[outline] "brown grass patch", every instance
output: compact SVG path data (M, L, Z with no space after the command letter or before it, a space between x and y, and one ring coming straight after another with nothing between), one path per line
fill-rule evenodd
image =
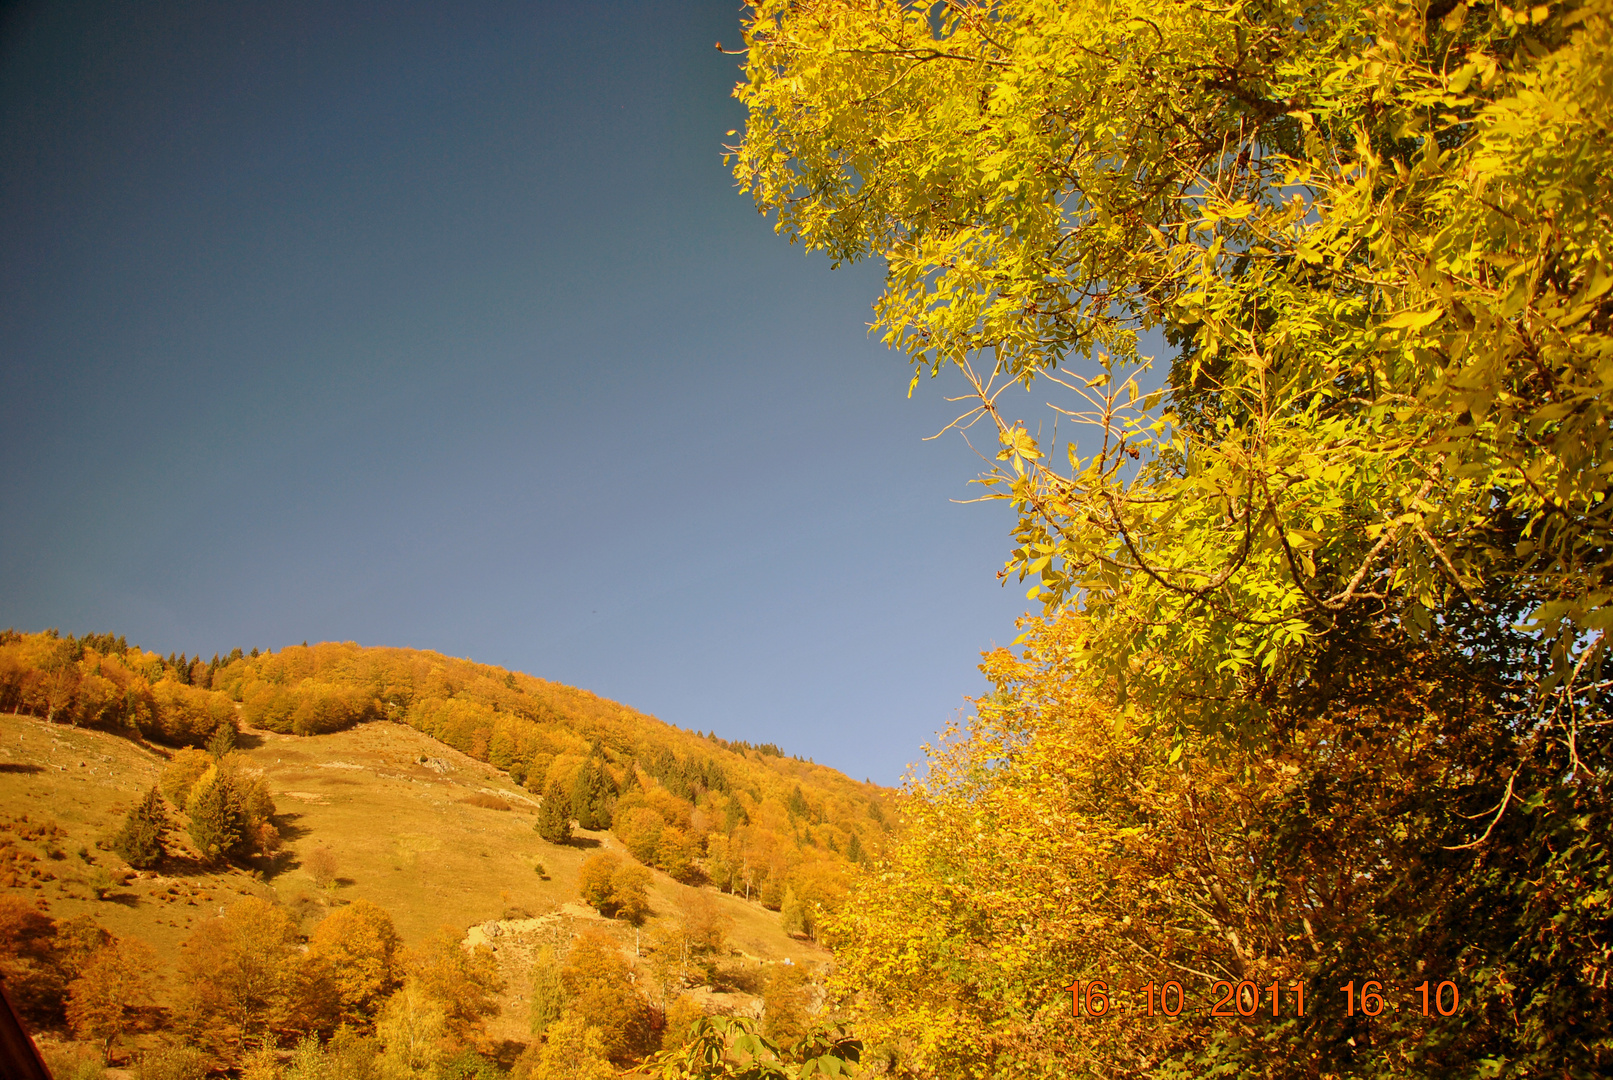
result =
M483 793L477 793L461 799L458 802L498 811L509 811L513 808L508 802L501 798Z

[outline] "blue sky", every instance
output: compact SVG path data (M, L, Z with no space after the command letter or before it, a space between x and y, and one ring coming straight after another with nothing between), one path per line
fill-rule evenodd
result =
M1011 522L1000 505L959 505L983 466L959 437L923 442L952 416L943 385L926 383L907 400L908 367L867 334L882 266L833 270L774 235L721 165L723 134L744 120L728 93L739 71L712 43L739 38L734 3L42 4L8 15L0 45L0 576L0 626L122 633L150 649L201 653L329 639L436 649L585 687L677 724L782 747L889 784L981 686L977 653L1012 639L1024 592L996 584Z

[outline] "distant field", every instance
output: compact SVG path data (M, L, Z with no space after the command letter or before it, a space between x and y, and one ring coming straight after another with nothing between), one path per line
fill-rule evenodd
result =
M631 859L608 834L582 831L571 846L549 845L535 834L532 798L499 771L399 723L375 722L334 734L300 737L248 729L240 747L266 775L275 799L285 851L275 863L253 870L204 871L195 861L182 827L169 836L169 860L160 872L139 874L98 901L88 883L95 866L127 870L115 854L97 849L97 841L114 834L131 802L157 780L167 751L111 735L4 713L0 718L0 829L0 841L18 852L0 882L5 892L35 899L58 920L86 913L116 935L143 938L170 959L199 923L242 896L254 895L284 903L310 929L332 907L361 897L387 908L406 943L414 944L444 924L460 932L489 920L560 914L565 925L596 916L575 903L578 866L591 851L603 846ZM826 963L829 952L783 934L777 913L724 894L717 901L731 921L732 964ZM500 956L511 983L494 1035L522 1039L526 1032L524 955L516 948ZM305 857L320 846L335 854L336 883L322 890L302 867ZM656 913L670 912L683 886L655 871L651 902ZM22 839L18 830L53 821L62 833L52 838ZM634 946L634 928L610 923L628 951Z

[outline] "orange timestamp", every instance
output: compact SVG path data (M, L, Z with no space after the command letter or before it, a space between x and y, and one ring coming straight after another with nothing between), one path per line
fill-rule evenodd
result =
M1129 991L1130 1007L1124 1011L1143 1016L1177 1017L1186 1009L1192 1015L1250 1019L1260 1016L1306 1015L1307 997L1305 983L1259 985L1254 981L1215 980L1210 997L1190 1007L1187 992L1180 981L1170 980L1159 983L1151 982ZM1336 989L1343 996L1345 1015L1378 1016L1388 1007L1397 1012L1420 1006L1422 1016L1453 1016L1460 1006L1460 993L1456 983L1447 979L1436 984L1427 979L1396 1000L1386 999L1382 980L1350 981ZM1107 1015L1115 1005L1109 984L1103 979L1084 982L1078 981L1061 988L1072 995L1072 1015L1096 1018Z

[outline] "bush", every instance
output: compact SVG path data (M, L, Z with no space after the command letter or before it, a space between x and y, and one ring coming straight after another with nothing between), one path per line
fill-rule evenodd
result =
M40 1049L53 1080L102 1080L106 1074L105 1066L99 1053L92 1049L81 1046L55 1046Z
M460 800L460 803L498 811L511 811L511 805L503 799L486 793L476 793Z
M208 1058L202 1051L186 1046L170 1046L150 1051L143 1055L135 1071L136 1080L204 1080L208 1070Z
M319 847L312 850L303 862L303 869L320 888L328 888L336 878L338 867L335 855L326 847Z

